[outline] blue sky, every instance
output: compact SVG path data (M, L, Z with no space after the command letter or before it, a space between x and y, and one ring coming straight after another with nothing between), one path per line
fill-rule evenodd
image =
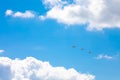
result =
M61 17L59 18L53 16L52 18L48 13L48 17L46 12L50 12L56 5L53 5L49 4L53 7L52 8L47 6L44 4L39 0L21 0L23 1L15 0L1 0L0 3L0 50L4 50L5 51L0 51L0 56L3 56L8 57L13 59L16 58L24 59L26 57L31 56L36 58L40 60L47 61L54 66L63 66L66 68L73 68L77 70L78 72L82 72L94 74L96 76L95 80L119 80L120 78L120 47L119 43L120 41L120 33L119 24L112 23L105 21L106 22L105 27L103 27L104 22L103 18L101 22L92 23L88 22L91 20L85 21L83 22L85 23L77 22L73 21L73 24L69 24L69 21L64 23ZM20 16L15 17L14 14L7 15L5 14L7 10L11 10L15 13L18 11L22 13L23 13L27 10L31 11L36 14L34 18L23 18ZM39 15L44 17L46 19L44 20L38 19ZM93 52L90 54L88 54L88 50L89 51ZM60 17L64 15L58 13ZM85 48L85 50L80 50L80 48ZM73 45L77 46L75 47L77 48L72 48ZM98 27L91 27L92 25L96 26ZM71 3L67 4L65 5L70 5ZM110 25L107 28L106 25ZM91 24L90 28L88 26ZM62 7L66 7L68 6L64 6ZM65 18L67 18L66 15ZM114 17L114 12L113 15ZM74 15L73 18L74 20Z

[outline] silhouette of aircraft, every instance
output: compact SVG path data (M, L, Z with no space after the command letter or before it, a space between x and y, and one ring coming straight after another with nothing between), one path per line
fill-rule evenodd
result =
M72 48L76 48L78 46L73 45Z
M80 50L86 50L84 48L80 48Z

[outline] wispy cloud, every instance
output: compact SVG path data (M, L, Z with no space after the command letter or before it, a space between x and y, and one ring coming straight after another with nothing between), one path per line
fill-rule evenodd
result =
M9 58L5 57L0 57L0 79L3 80L94 80L95 76L90 74L85 74L77 72L76 70L72 68L68 69L67 69L63 67L53 67L53 66L48 63L50 62L44 62L36 59L32 57L27 57L26 59L22 60L17 59L13 60Z
M11 10L6 10L5 14L7 15L5 16L10 16L18 18L34 18L35 16L35 15L32 11L26 10L25 12L21 12L19 11L15 12Z
M114 57L109 55L104 54L100 54L96 57L94 58L97 59L105 59L110 60L114 59Z
M6 51L4 50L0 50L0 54Z

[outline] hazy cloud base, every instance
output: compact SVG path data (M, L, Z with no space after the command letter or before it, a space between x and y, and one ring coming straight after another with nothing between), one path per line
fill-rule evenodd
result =
M78 73L75 69L71 68L70 69L66 69L63 67L54 67L49 64L49 62L44 62L36 59L32 57L27 57L26 59L22 60L17 59L13 60L7 57L0 57L0 80L94 80L95 76L90 74L88 74Z

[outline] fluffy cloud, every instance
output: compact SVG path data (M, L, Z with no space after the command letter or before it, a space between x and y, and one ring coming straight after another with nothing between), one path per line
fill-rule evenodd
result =
M5 14L8 16L12 15L13 13L13 11L11 10L6 10Z
M5 52L5 50L0 50L0 54L1 53Z
M100 54L100 55L97 56L96 59L105 59L110 60L114 58L112 56Z
M17 59L13 60L9 58L5 57L0 57L0 80L94 80L95 76L94 76L90 74L86 74L78 73L75 69L71 68L72 69L66 69L63 67L54 67L49 64L49 62L44 62L36 59L32 57L27 57L26 59L22 60Z
M43 0L43 5L44 3L47 7L51 8L55 6L61 6L67 3L66 1L58 0Z
M16 17L21 18L34 18L35 16L35 15L32 11L28 11L28 10L24 12L18 12L20 11L14 12L11 10L6 10L5 14L7 15L5 16L10 16L14 17L18 18Z
M40 18L45 19L54 19L58 21L59 23L63 23L68 25L83 24L89 24L87 28L89 30L101 30L105 28L120 28L120 11L118 9L120 6L120 1L118 0L73 0L71 3L71 0L43 0L43 2L45 5L49 7L49 11L44 16L40 16Z

